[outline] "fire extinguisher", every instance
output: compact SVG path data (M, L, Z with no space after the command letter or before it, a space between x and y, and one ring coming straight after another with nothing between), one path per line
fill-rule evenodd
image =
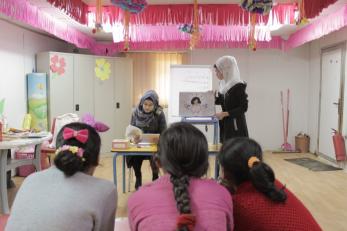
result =
M344 138L337 130L333 129L334 133L333 137L333 141L335 152L337 162L338 161L342 161L346 160L346 154L345 143Z

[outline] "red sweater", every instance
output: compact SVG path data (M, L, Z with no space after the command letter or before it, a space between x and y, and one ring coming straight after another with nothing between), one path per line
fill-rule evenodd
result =
M272 201L262 193L255 189L251 182L245 182L239 186L236 193L232 196L233 202L235 231L304 231L320 231L322 230L305 206L290 191L286 190L285 191L287 195L287 200L283 203L277 203ZM283 187L281 183L277 182L275 183L279 188Z

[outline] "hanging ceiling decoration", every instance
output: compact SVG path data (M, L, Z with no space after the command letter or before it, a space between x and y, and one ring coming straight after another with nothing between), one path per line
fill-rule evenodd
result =
M273 1L271 0L243 0L240 5L243 9L250 13L249 33L248 38L248 42L249 48L253 50L254 51L256 51L256 46L255 29L257 22L257 14L262 15L267 15L269 14L273 7Z
M245 48L249 42L249 35L254 34L253 38L257 41L256 48L291 49L299 46L347 26L347 5L340 4L341 8L335 12L323 16L311 22L303 28L291 34L287 40L277 36L271 36L272 29L282 25L295 24L295 15L298 11L309 19L314 17L331 4L337 0L293 0L299 4L278 4L274 6L268 15L257 14L251 18L248 12L236 4L198 4L199 43L195 47L200 48ZM189 49L193 31L194 15L194 8L192 4L177 4L173 5L150 5L139 14L129 14L127 20L123 8L112 6L101 6L102 18L98 17L104 29L119 26L123 30L123 23L130 25L128 37L131 37L131 46L133 50L178 50ZM51 34L80 48L89 49L93 54L110 55L125 49L125 41L121 39L112 43L98 42L94 37L84 33L73 25L63 24L40 7L36 5L36 1L20 0L0 0L0 13L13 20L21 22ZM96 7L87 5L81 0L46 0L79 23L95 28L96 16ZM181 30L189 32L183 33L176 29L183 24L191 25L191 28L182 26ZM252 32L248 29L250 22L257 25ZM118 35L123 36L123 32Z
M265 15L269 14L273 6L273 1L271 0L243 0L241 3L241 7L247 11L251 13L255 13L263 15Z
M135 14L137 14L143 11L147 5L147 1L145 0L111 0L111 1L114 5L119 7L124 10L124 19L123 23L124 31L124 51L128 51L129 49L130 35L129 36L130 24L130 13Z
M196 46L200 39L199 19L198 16L198 1L196 0L194 0L193 11L193 25L190 43L190 49L192 50Z
M96 32L100 32L102 29L102 0L96 0L96 4L95 21L95 26L93 30L91 31L95 34Z

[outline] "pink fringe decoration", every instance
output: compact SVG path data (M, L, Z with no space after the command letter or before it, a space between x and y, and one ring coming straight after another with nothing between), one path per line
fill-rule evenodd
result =
M347 5L346 5L336 12L332 14L317 20L291 35L285 44L285 50L286 50L300 46L306 43L322 37L332 32L339 30L347 25Z
M87 18L88 7L85 3L80 0L47 0L50 4L64 12L72 18L78 22L82 24L86 24L87 23L86 16Z
M124 44L122 42L118 43L98 43L92 38L73 28L61 23L31 4L25 0L0 0L0 12L14 20L16 20L47 32L67 42L74 44L79 48L83 48L90 49L94 54L103 55L112 55L117 52L123 51ZM153 35L148 35L151 33L141 33L141 30L134 30L133 41L129 42L131 50L179 50L188 49L190 37L184 33L180 32L176 26L170 26L171 35L162 29L153 27ZM204 32L202 39L197 48L247 48L246 38L247 34L246 27L238 27L212 26L206 25L202 27ZM259 30L257 37L260 41L265 41L257 43L259 48L265 48L282 49L282 44L283 40L279 37L274 37L271 41L267 42L269 39L267 32ZM232 35L234 30L240 31L236 35ZM229 39L234 39L237 41L229 41ZM213 34L212 30L217 30ZM143 29L147 29L144 25Z
M136 51L157 50L161 51L180 50L185 50L189 49L190 44L189 43L189 39L183 41L181 40L177 41L145 42L130 42L130 46L131 50ZM248 48L247 42L239 41L218 42L208 41L200 41L196 48L199 49L212 49L216 48L216 49L239 48ZM119 43L107 44L99 44L92 49L92 53L99 55L106 55L106 48L109 54L118 52L123 50L124 45L124 41ZM257 42L257 48L264 49L283 49L283 39L277 36L272 38L271 42Z
M30 25L36 28L40 29L49 33L59 38L75 45L80 48L87 48L89 49L95 45L96 41L92 38L75 29L57 21L49 15L43 12L35 6L31 5L28 1L24 0L0 0L0 12L9 17L13 19Z
M130 27L130 35L131 41L136 42L159 42L172 41L189 40L191 36L187 33L181 32L176 25L168 26L159 26L141 25ZM242 41L248 41L249 28L245 26L222 26L204 25L200 27L201 29L201 41L215 42ZM270 30L263 28L256 27L256 31L255 36L257 41L270 41L271 37ZM114 33L118 33L121 31L114 31Z
M137 25L141 25L145 24L150 25L175 25L188 23L193 24L193 4L176 4L174 5L149 5L146 10L139 14L132 14L130 20L130 24ZM248 25L249 19L249 13L245 11L237 4L204 4L199 6L199 24L228 25ZM281 24L291 24L294 20L294 14L295 6L292 4L279 4L273 8L269 15L265 16L257 15L257 24L263 23L272 25ZM123 22L124 12L119 8L111 6L105 6L103 9L103 22L113 24ZM95 18L95 7L89 7L89 13L88 18L90 17Z
M302 0L304 1L305 9L305 16L308 18L313 18L319 15L323 9L328 7L329 5L333 4L338 1L336 0L313 0L315 1L309 0Z

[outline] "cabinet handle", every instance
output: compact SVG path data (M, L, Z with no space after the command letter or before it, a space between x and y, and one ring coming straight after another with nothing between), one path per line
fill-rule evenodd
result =
M75 107L75 111L79 111L79 104L76 104Z

